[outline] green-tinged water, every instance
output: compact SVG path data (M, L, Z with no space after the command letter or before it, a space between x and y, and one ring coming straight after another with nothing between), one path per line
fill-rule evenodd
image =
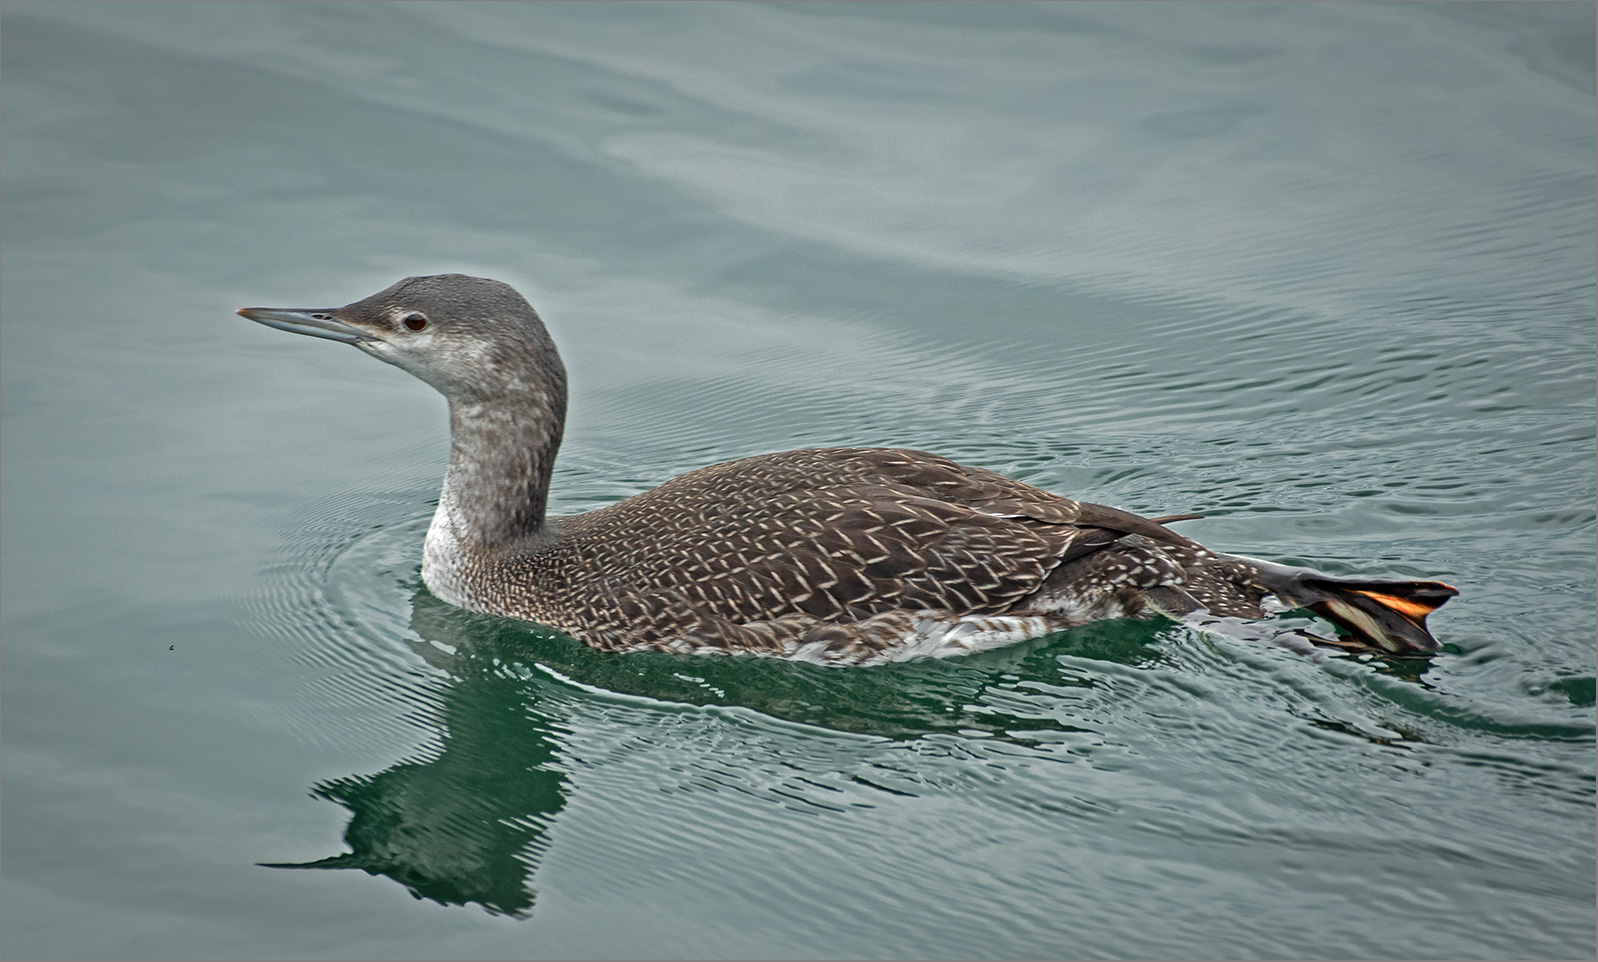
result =
M1595 17L1593 4L245 4L4 4L0 81L3 730L3 942L7 957L1593 957L1595 946ZM562 349L574 388L553 510L586 511L713 461L800 446L894 444L931 450L1065 493L1150 514L1204 512L1182 530L1217 548L1344 573L1443 579L1463 593L1431 619L1444 650L1422 661L1316 656L1167 623L1101 623L976 657L848 670L759 660L600 653L534 627L451 609L420 586L420 550L446 457L444 402L424 384L341 345L273 332L231 314L238 306L338 306L408 276L449 270L505 279L537 305Z

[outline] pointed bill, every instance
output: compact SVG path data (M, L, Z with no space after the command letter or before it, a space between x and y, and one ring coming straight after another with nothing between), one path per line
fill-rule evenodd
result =
M332 311L324 309L287 309L246 308L237 310L238 315L276 329L353 344L377 339L358 328L336 319Z

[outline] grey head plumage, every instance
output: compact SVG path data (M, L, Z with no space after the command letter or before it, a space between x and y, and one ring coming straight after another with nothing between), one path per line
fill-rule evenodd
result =
M370 335L356 346L421 378L453 401L480 402L531 392L546 394L564 415L567 377L553 340L533 307L514 289L501 281L458 274L408 277L382 291L334 310L334 317Z
M567 405L567 376L558 352L538 313L515 289L501 281L459 274L408 277L379 292L336 309L240 309L240 315L275 328L348 343L370 355L405 370L439 390L450 402L451 446L447 494L452 496L460 522L489 547L518 543L536 535L544 522L549 480L562 437Z

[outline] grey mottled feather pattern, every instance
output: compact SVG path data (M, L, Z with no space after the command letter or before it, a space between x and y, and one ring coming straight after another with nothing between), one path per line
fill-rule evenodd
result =
M1194 562L1214 555L1150 521L1105 507L1080 503L989 471L966 467L922 451L882 449L801 449L702 468L607 508L553 522L555 535L543 549L486 567L473 593L500 611L560 628L599 647L791 654L799 646L819 644L838 660L856 660L902 643L917 621L1006 614L1036 616L1044 630L1104 617L1143 613L1139 588L1184 578L1182 565L1163 554L1168 550ZM1143 585L1114 561L1147 556L1155 560L1160 576ZM1111 523L1156 532L1163 541L1098 526ZM1060 604L1057 570L1066 573L1070 604ZM1203 590L1212 601L1225 596L1223 578ZM1103 598L1081 601L1084 591Z

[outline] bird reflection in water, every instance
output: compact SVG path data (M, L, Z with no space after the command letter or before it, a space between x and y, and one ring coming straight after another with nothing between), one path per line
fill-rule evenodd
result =
M939 732L1031 747L1036 732L1086 731L1070 722L1084 719L1061 702L1063 691L1094 685L1091 676L1062 672L1061 656L1144 667L1159 661L1161 629L1142 621L1106 622L969 658L905 663L851 672L769 659L602 652L537 626L460 611L419 589L413 597L410 648L447 676L430 713L442 729L439 748L373 775L353 775L317 783L311 795L346 806L352 814L344 838L352 851L307 863L261 863L280 868L357 869L396 880L416 897L454 906L475 903L492 913L528 918L535 902L530 879L548 846L547 834L564 804L571 761L562 755L567 713L585 698L562 678L589 688L677 704L740 706L783 721L898 741L913 741ZM1415 682L1424 666L1378 664L1381 669ZM1043 693L1029 686L1028 679L1048 682Z
M560 770L554 721L539 711L525 678L496 669L495 660L454 657L429 642L457 645L450 635L464 630L460 619L436 610L444 605L423 593L413 611L412 626L424 640L411 642L413 649L450 675L437 709L442 745L422 757L402 761L375 775L354 775L316 783L310 794L345 806L353 813L344 836L352 851L307 863L259 863L274 868L357 869L391 878L417 897L448 905L475 903L494 914L529 917L536 897L528 881L548 845L545 835L563 806L566 775Z
M1024 718L980 706L982 691L1040 672L1054 676L1047 642L1028 643L972 659L903 664L841 676L836 670L789 662L709 656L693 657L645 653L616 656L527 624L462 612L419 589L413 597L410 648L447 676L432 705L417 711L438 718L440 746L373 775L354 775L318 782L310 794L350 809L346 853L304 863L260 863L273 868L356 869L391 878L417 897L449 905L478 904L491 913L528 918L536 900L529 880L548 846L546 835L566 802L567 780L560 749L571 687L558 676L595 688L679 704L743 706L788 721L897 740L917 739L930 733L979 730L1006 741L1031 729L1068 727L1051 718ZM1152 634L1139 622L1122 640L1107 625L1087 633L1086 642L1101 634L1111 640L1103 654L1137 664L1150 658Z

